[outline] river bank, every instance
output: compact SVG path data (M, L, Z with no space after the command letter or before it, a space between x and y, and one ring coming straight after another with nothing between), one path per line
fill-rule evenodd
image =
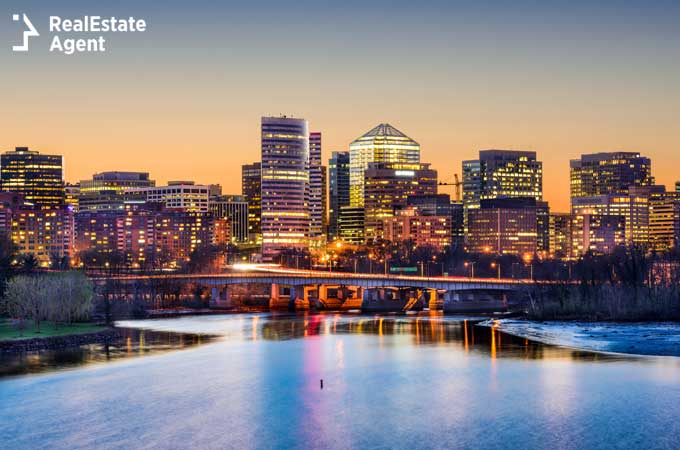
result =
M51 324L45 324L39 332L30 327L20 332L13 329L8 329L9 325L5 322L0 327L0 353L19 353L46 350L55 350L91 344L101 344L110 343L123 337L117 329L90 323L58 326Z

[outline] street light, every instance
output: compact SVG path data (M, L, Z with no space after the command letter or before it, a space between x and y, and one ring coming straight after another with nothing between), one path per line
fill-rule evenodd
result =
M475 262L465 262L464 265L466 267L471 267L471 274L470 278L474 279L474 270Z
M497 268L497 277L500 281L501 277L501 268L500 264L496 262L492 262L491 265L491 267L492 269Z

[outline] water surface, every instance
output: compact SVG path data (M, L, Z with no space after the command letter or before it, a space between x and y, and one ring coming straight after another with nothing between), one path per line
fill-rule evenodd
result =
M639 357L587 352L539 344L481 327L461 319L441 316L350 316L334 315L280 316L251 314L127 322L123 326L222 337L176 352L150 353L146 356L0 380L0 448L19 449L214 449L331 448L626 449L676 449L680 443L680 359L672 357Z

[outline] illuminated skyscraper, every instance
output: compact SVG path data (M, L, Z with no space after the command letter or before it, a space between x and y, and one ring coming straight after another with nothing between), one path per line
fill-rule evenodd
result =
M271 261L275 255L285 248L307 248L310 230L309 191L309 133L307 120L284 117L263 117L261 134L262 170L261 204L262 252L264 261Z
M310 237L314 238L325 234L326 214L325 206L326 202L326 177L325 175L326 167L322 165L322 135L318 132L312 132L309 136L309 200L310 222Z
M349 176L349 170L350 157L348 151L339 152L335 151L329 161L329 194L330 198L329 207L329 226L328 235L330 240L336 239L339 235L339 228L340 208L349 205L349 191L350 187Z
M364 174L370 163L405 163L416 164L420 162L420 147L418 143L400 131L388 124L384 123L377 126L362 136L353 141L350 145L350 205L356 207L362 207L364 203Z
M463 197L466 207L473 208L478 207L481 200L489 200L526 197L541 201L543 196L542 162L536 160L536 152L530 151L498 150L481 150L479 154L479 160L463 161Z
M469 230L469 211L480 207L480 203L485 200L510 199L533 199L538 202L536 213L537 251L547 251L549 246L549 233L548 204L542 202L543 192L542 162L537 160L535 151L497 150L480 150L478 160L463 161L463 195L466 230Z
M248 204L248 229L249 239L257 242L261 242L261 162L255 162L251 164L242 165L242 194L245 198Z
M582 155L581 158L570 162L570 187L571 199L590 196L627 194L630 186L649 186L654 184L654 179L651 175L651 160L635 152L615 152L611 153L601 153Z
M0 190L22 194L27 202L32 203L37 209L48 208L55 208L65 204L65 189L63 175L63 157L59 155L48 155L33 151L26 147L18 147L13 151L3 153L0 157Z
M396 209L406 206L408 197L419 195L433 195L437 193L437 171L430 168L430 164L380 163L369 163L365 176L364 186L365 234L365 239L370 240L383 237L382 230L382 225L385 218L394 216Z

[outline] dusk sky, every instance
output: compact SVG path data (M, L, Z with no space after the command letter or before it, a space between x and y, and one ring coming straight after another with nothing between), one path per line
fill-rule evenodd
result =
M382 121L390 123L421 143L421 161L432 163L442 181L461 173L461 159L474 159L481 148L534 149L544 163L544 192L554 211L568 210L568 161L584 153L619 150L638 151L651 158L656 181L669 186L680 179L680 26L680 1L539 1L483 2L427 1L415 2L307 1L230 3L218 0L168 1L55 1L3 0L0 33L0 151L22 146L65 155L67 181L77 181L106 170L146 170L159 182L188 178L200 183L222 183L225 193L240 193L240 166L259 159L260 116L285 114L309 119L311 130L323 132L324 159ZM66 55L49 53L48 15L76 18L83 15L139 16L149 22L146 33L107 34L107 53ZM13 53L10 46L19 43L23 25L12 21L12 13L26 13L42 35L32 40L29 53Z

